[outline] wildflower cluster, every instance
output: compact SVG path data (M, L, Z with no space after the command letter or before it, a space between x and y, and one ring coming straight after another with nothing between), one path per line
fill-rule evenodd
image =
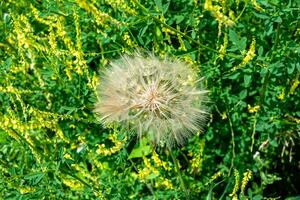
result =
M205 3L204 8L212 13L212 14L220 24L225 24L225 25L230 27L236 24L235 23L235 22L223 13L221 11L222 7L217 5L213 5L212 2L212 0L206 0Z
M299 112L300 86L298 1L218 0L156 0L152 1L138 0L65 0L7 1L0 1L0 199L206 199L264 199L272 197L289 199L298 195L298 161L300 116ZM116 59L123 53L129 53L140 47L157 55L138 53ZM206 103L208 94L203 85L209 89L210 115L207 125L203 128L207 112ZM187 141L184 146L166 149L163 145L182 144ZM93 111L95 106L101 120L101 124ZM137 134L141 139L138 143L132 135ZM168 54L178 59L168 59ZM197 75L205 76L205 82Z

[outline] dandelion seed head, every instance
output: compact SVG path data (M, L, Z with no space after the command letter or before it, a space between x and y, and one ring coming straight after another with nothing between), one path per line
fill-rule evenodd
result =
M207 96L207 91L199 88L199 80L196 73L191 66L178 60L164 59L160 59L151 54L144 56L136 52L133 56L126 55L115 61L111 62L110 66L103 74L100 78L99 95L100 99L95 108L95 112L100 116L101 120L104 124L109 124L114 122L125 123L130 123L135 129L140 139L144 135L149 137L155 144L166 144L173 145L174 143L183 144L188 137L202 128L208 113L206 108Z

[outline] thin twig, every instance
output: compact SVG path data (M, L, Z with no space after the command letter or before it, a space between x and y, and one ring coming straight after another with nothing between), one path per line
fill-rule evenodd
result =
M168 149L174 163L176 171L178 175L179 180L182 188L184 191L186 199L189 199L189 194L187 189L186 188L184 181L182 177L178 163L178 162L175 157L169 144L167 144Z
M245 4L241 12L235 20L236 23L238 20L242 15L243 14L248 3L248 0L246 0L245 3Z

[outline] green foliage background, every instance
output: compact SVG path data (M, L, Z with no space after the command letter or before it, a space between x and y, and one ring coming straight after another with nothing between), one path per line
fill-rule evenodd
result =
M224 0L220 1L188 0L155 0L151 1L125 0L77 1L43 0L0 1L0 195L1 199L180 199L188 198L193 199L299 199L299 152L300 106L299 78L300 70L300 29L299 24L300 2L295 0ZM180 174L176 170L169 152L163 148L154 149L145 141L138 143L135 137L129 137L128 130L116 126L102 127L92 111L97 98L96 87L102 81L97 79L99 70L104 69L110 59L118 58L122 53L129 53L138 48L149 50L160 56L171 55L194 65L205 78L206 87L210 90L211 117L203 133L196 134L182 147L174 148L173 152L180 166ZM185 186L180 183L181 175Z

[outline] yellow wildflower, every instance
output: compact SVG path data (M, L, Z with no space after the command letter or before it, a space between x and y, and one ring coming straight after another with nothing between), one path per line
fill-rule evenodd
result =
M20 188L20 193L23 194L34 192L35 192L35 189L31 187L24 187Z
M278 96L278 99L283 100L284 100L285 96L285 88L283 88L281 92Z
M259 111L260 107L259 105L253 106L252 108L252 106L248 104L248 112L251 113L255 113Z

